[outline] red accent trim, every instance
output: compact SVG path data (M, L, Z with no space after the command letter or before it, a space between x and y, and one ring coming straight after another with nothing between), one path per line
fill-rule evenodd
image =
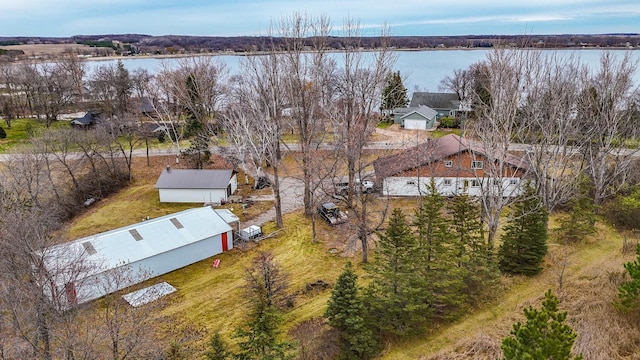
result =
M65 284L65 292L67 300L68 305L77 305L77 296L75 284L72 282Z
M224 233L223 232L221 237L222 241L222 251L224 252L228 251L228 239L227 232Z

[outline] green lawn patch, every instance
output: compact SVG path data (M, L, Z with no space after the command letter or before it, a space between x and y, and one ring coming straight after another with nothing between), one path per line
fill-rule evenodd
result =
M43 120L33 119L25 119L16 119L11 121L11 128L8 128L6 122L1 122L0 125L5 131L8 136L4 139L0 139L0 153L5 153L18 145L26 143L30 138L39 132L46 129L46 125ZM57 121L52 123L51 128L69 127L69 122L63 121Z

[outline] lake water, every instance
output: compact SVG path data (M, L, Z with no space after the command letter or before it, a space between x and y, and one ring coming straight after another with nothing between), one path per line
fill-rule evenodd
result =
M474 49L472 50L437 50L415 51L397 51L397 60L395 69L399 70L409 93L416 91L439 91L440 82L447 76L452 75L455 69L467 69L470 65L485 59L490 50L482 49ZM133 57L121 59L124 65L129 71L139 68L144 68L153 73L160 71L165 66L171 67L177 65L178 59L172 58L137 58ZM550 53L554 51L563 56L568 56L573 54L579 58L581 62L594 69L599 66L599 60L603 50L593 49L568 49L564 50L542 50ZM230 74L237 74L240 70L240 61L245 56L233 55L213 55L225 63ZM89 73L97 66L109 64L115 64L117 60L108 60L94 61L88 60L87 67ZM640 50L630 51L632 59L636 62L640 62ZM628 50L608 50L621 58ZM636 86L640 86L640 71L637 71L634 77ZM338 59L340 58L340 54L332 54Z

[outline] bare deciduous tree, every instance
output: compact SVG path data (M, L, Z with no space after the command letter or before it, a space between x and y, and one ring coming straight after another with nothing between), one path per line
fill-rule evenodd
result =
M480 76L486 80L475 86L473 95L477 116L470 130L473 137L477 139L484 161L476 173L482 192L481 198L483 219L488 228L487 245L492 248L499 225L502 210L514 199L513 194L505 194L505 187L503 179L513 177L522 177L523 174L515 174L527 168L524 163L521 168L515 167L510 159L509 148L514 135L528 132L529 123L521 121L519 114L520 107L538 68L541 54L537 51L519 50L499 48L490 52L480 69L484 69Z
M521 111L522 121L530 124L529 132L517 134L518 140L527 144L527 158L538 192L547 211L551 211L559 205L567 202L574 194L581 171L581 160L572 147L578 138L578 127L576 113L577 102L580 90L580 75L582 68L574 57L565 58L555 53L540 59L539 68L536 72L536 76L530 88L526 92L526 98Z
M283 226L280 186L281 140L283 125L282 114L286 99L282 94L281 90L283 83L282 65L276 53L273 52L262 56L245 58L242 64L244 76L235 78L236 86L233 93L236 101L231 104L226 112L224 126L227 134L235 146L236 154L240 160L245 174L250 171L254 174L256 180L261 176L269 176L262 167L269 165L271 170L270 180L275 200L276 226L280 228Z
M577 112L582 138L580 143L585 165L585 169L593 184L594 190L594 204L599 207L604 199L614 194L619 187L625 183L634 156L639 150L638 146L633 144L638 134L639 119L635 114L639 94L637 85L634 89L633 76L637 69L637 63L630 58L630 54L626 53L623 58L616 60L613 54L609 52L603 52L600 59L600 68L591 73L585 72L582 80L584 88L579 100Z
M351 212L356 224L357 237L362 247L363 262L368 262L368 236L373 231L370 224L370 212L367 207L374 197L362 191L360 184L364 181L373 181L373 175L367 172L371 164L364 154L365 147L379 122L380 116L378 110L386 80L392 70L396 57L385 44L389 31L386 27L380 35L381 45L374 53L365 53L359 50L362 36L362 27L356 20L347 19L342 27L347 40L346 49L342 52L344 68L338 70L333 83L334 98L327 106L326 115L332 122L336 139L336 150L346 162L349 188L344 203Z

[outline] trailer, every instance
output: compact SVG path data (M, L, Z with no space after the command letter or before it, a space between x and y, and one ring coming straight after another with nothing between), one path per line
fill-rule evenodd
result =
M239 236L241 239L246 241L250 240L254 240L262 236L262 228L256 225L252 225L250 226L245 228L240 231Z

